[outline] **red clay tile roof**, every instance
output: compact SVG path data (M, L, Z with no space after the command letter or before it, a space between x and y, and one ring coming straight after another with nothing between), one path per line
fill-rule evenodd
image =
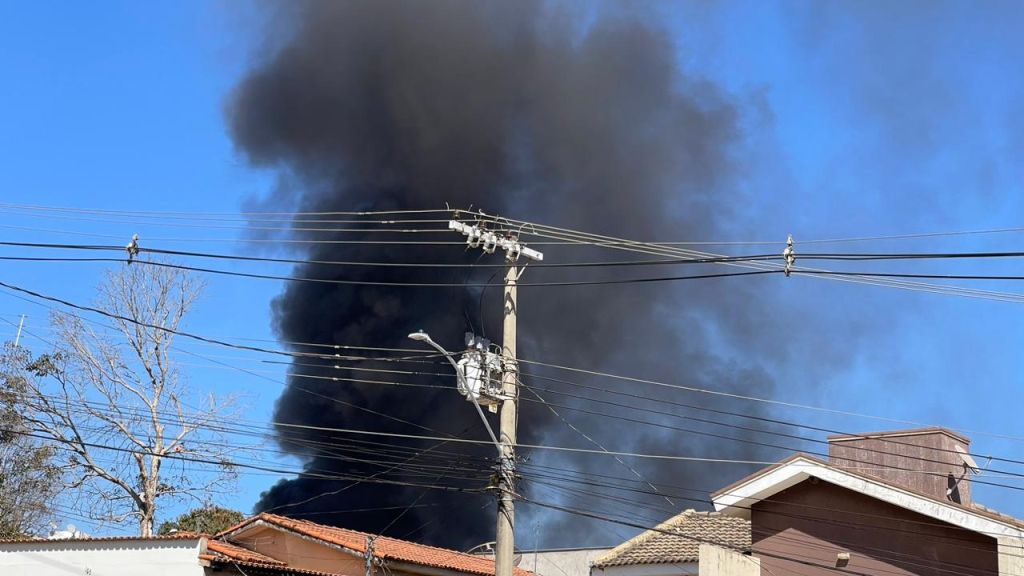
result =
M215 555L199 555L201 559L227 567L246 568L255 571L284 574L292 574L304 576L345 576L341 574L331 573L297 568L284 565L236 560Z
M485 576L495 574L495 565L493 560L452 550L434 547L382 536L377 536L374 541L374 553L377 558ZM252 517L218 535L218 539L232 538L236 533L249 525L260 521L361 554L365 554L367 538L370 534L354 530L329 526L267 513L262 513L257 516ZM533 576L532 572L515 567L514 572L515 576Z
M714 512L702 512L688 510L658 525L655 529L646 531L616 547L594 561L593 565L597 568L629 565L678 563L699 561L699 550L701 543L716 543L729 548L749 549L751 545L751 533L750 522L741 518L727 516Z
M231 543L226 541L210 539L207 543L208 552L212 552L215 559L219 557L236 561L281 566L286 566L285 562Z

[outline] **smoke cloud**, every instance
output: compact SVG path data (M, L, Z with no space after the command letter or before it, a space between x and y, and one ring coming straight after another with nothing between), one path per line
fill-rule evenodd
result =
M393 210L471 206L511 217L637 239L710 239L728 235L727 223L744 201L734 186L742 173L743 105L710 82L686 74L677 63L677 47L652 13L543 2L303 2L281 14L273 41L230 98L227 115L232 139L252 165L278 171L281 183L267 203L279 209L303 211ZM772 344L759 328L774 321L755 283L772 281L739 278L697 282L520 289L520 353L525 358L712 389L768 395L773 385L770 370L747 359L767 356ZM369 464L342 460L295 440L335 441L332 435L281 430L280 445L304 459L309 475L279 483L263 494L257 508L462 549L494 538L493 496L366 482L341 491L348 483L319 479L317 473L366 474L382 470ZM409 347L407 333L422 328L450 349L459 349L464 330L500 340L501 289L385 287L291 282L273 304L277 333L284 342ZM276 421L426 435L422 428L485 440L476 412L452 391L317 380L307 375L451 385L451 378L378 374L336 368L303 359L291 366L290 385L276 404ZM759 460L781 454L744 443L558 408L561 418L523 392L519 442L594 448L560 418L611 450ZM641 504L625 505L523 481L522 490L533 498L622 516L649 524L701 503L707 493L751 470L733 465L631 460L629 464L649 480L679 486L671 507L663 498L619 493ZM502 262L452 245L309 243L301 252L307 259L388 262ZM525 547L616 543L627 532L529 506L519 506L519 545ZM704 418L719 416L562 385L542 378L555 376L590 385L707 406L737 408L711 398L523 366L526 385ZM308 264L295 267L294 276L393 282L501 282L499 269L360 268ZM631 478L633 473L609 457L523 451L529 465ZM703 271L707 269L557 269L529 268L522 281L588 280ZM549 402L734 437L753 434L667 416L637 413L542 391ZM461 240L457 237L294 230L293 240ZM609 255L571 246L538 245L548 262L581 261ZM455 479L393 472L383 476L411 483L454 484ZM482 460L492 452L447 445L442 448ZM367 362L360 367L393 368L389 363Z

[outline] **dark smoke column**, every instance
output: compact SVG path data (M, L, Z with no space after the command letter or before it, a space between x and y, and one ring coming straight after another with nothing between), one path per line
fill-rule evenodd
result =
M713 85L680 74L669 35L641 14L608 13L596 7L519 0L515 2L411 1L289 3L276 37L232 95L226 112L232 137L251 165L278 170L281 184L268 201L276 209L303 211L388 210L474 206L511 216L615 235L650 238L714 237L735 199L727 192L734 171L731 147L738 137L737 109ZM730 284L728 299L716 286L661 286L595 287L572 291L520 292L521 355L573 365L737 390L771 385L759 369L720 359L709 350L709 323L720 340L752 332L759 298L745 284ZM498 339L500 292L292 283L273 303L276 330L282 341L406 347L405 334L422 327L454 349L467 329ZM280 483L264 493L258 507L369 531L389 526L387 534L462 548L494 538L492 497L367 483L340 490L347 484L303 477ZM303 376L340 374L337 369L296 364L275 410L278 422L423 434L422 429L481 437L476 414L452 392L327 382ZM568 412L575 424L622 450L751 456L745 445L688 438L682 446L676 434ZM301 254L310 260L474 262L460 247L311 243ZM309 264L296 267L295 276L398 282L486 282L491 270L470 273L406 268L344 268ZM324 454L297 440L332 442L330 435L281 430L280 445L306 460L307 471L364 474L371 468ZM520 441L580 446L578 437L546 409L524 405ZM608 539L606 534L559 528L563 518L525 512L519 542L558 533L566 544ZM652 479L712 488L724 470L662 463L639 464ZM583 472L609 469L608 460L535 454L532 460ZM554 271L531 270L532 280L611 278L622 270ZM293 231L293 239L380 240L381 235ZM545 246L547 261L588 259L579 248ZM365 377L365 372L339 372L346 377ZM417 503L395 521L403 506Z

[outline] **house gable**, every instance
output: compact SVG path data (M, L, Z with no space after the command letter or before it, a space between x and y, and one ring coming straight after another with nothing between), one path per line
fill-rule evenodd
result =
M230 541L251 550L283 562L290 567L305 570L338 574L362 574L364 570L364 561L362 557L350 551L307 536L301 535L267 523L256 522L231 535Z
M713 494L712 499L716 509L726 514L749 518L752 505L810 478L816 478L870 497L955 526L990 536L1020 538L1024 535L1024 527L1014 521L948 502L944 502L891 484L881 480L835 467L821 461L799 454L771 467L767 468Z
M751 509L752 550L767 571L778 574L797 573L809 576L830 576L835 573L839 553L849 554L849 558L842 568L851 572L865 574L908 574L942 576L953 573L969 576L993 576L999 572L998 545L996 539L925 516L896 505L812 477L773 495L771 499L754 503Z
M266 513L262 513L216 535L218 539L241 544L246 547L286 562L291 566L308 570L325 571L350 575L363 573L368 539L373 539L375 561L384 563L392 572L430 576L453 576L466 575L487 576L494 573L495 565L493 560L456 551L363 532ZM514 576L533 576L529 571L516 567L513 571ZM275 541L275 532L288 537L279 536Z

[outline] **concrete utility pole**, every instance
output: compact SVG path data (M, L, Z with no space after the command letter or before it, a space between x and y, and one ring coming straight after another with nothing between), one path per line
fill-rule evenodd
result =
M374 554L374 543L375 537L368 534L366 544L365 567L365 576L374 576L374 561L375 563Z
M512 576L514 549L514 502L513 498L515 467L515 456L514 449L517 433L517 403L518 399L516 350L517 332L517 268L513 262L508 268L505 278L503 336L502 350L503 355L502 390L505 398L501 401L499 439L502 452L499 464L498 508L496 534L496 576Z
M495 549L496 576L512 576L514 551L514 506L515 446L517 439L518 370L516 345L517 337L517 282L521 273L516 264L520 256L537 261L543 260L543 254L524 246L515 235L500 236L479 226L470 225L456 221L449 221L449 229L465 234L469 246L475 248L479 247L486 253L494 253L498 247L503 250L509 265L506 273L503 304L504 310L502 353L502 391L500 401L499 457L498 470L498 502Z
M25 319L25 314L21 314L15 341L14 342L14 346L17 347L19 346L20 340Z

